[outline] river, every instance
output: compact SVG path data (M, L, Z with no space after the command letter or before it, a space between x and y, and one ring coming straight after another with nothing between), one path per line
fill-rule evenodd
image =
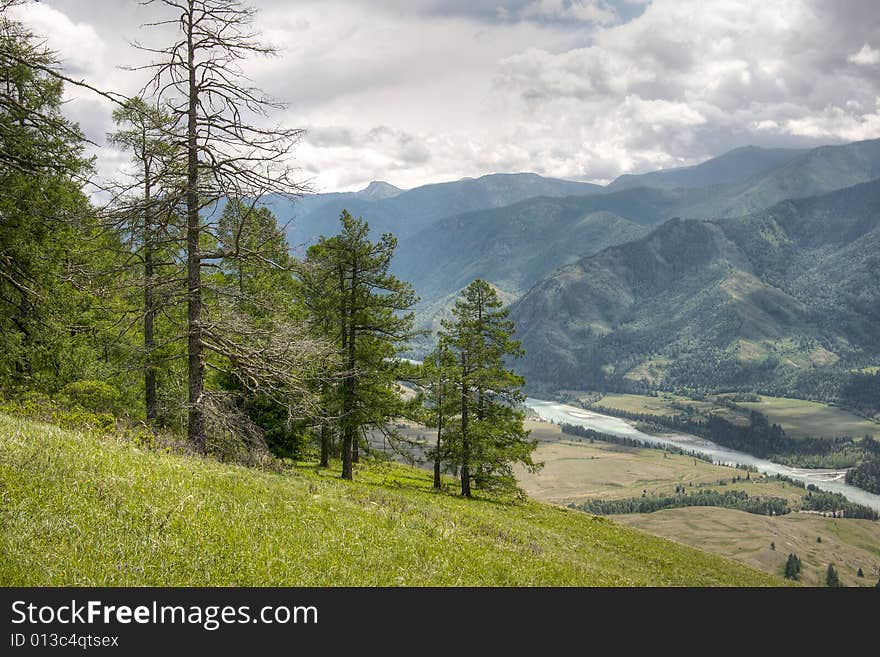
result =
M794 468L723 447L707 440L689 434L664 434L660 436L648 434L640 431L623 419L597 413L561 403L527 398L525 404L544 420L559 424L568 423L611 435L639 440L647 444L674 446L689 451L709 456L718 464L733 466L738 465L751 466L768 475L781 475L809 484L814 484L818 489L843 494L851 501L872 508L880 513L880 496L844 483L845 470L826 470Z

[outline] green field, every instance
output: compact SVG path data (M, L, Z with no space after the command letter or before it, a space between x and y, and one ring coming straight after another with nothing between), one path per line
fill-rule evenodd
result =
M745 422L745 418L728 407L712 399L704 400L694 400L684 396L671 393L661 393L656 397L644 395L616 393L608 393L603 395L596 405L607 408L632 413L663 416L667 417L684 413L682 409L690 407L697 414L712 414L719 415L733 422Z
M428 472L389 463L362 463L353 483L340 480L335 469L330 472L303 465L281 472L260 471L156 450L142 449L120 439L100 437L0 415L0 586L86 585L107 586L158 585L183 586L260 585L276 586L525 585L644 586L777 585L783 581L730 560L631 529L604 519L536 502L515 502L498 499L463 500L449 491L433 493Z
M758 402L733 402L741 410L733 409L721 402L724 396L710 397L705 400L696 400L670 393L661 393L656 397L645 395L611 393L603 395L597 405L606 408L632 413L662 416L666 417L682 413L684 408L690 407L697 415L715 414L733 422L748 423L748 413L754 409L767 416L771 423L780 424L787 434L795 438L811 437L832 438L848 436L858 438L869 435L880 439L880 424L834 405L796 399L761 396Z
M767 416L772 423L780 424L787 433L793 437L805 437L809 436L830 438L848 436L858 438L868 435L880 439L880 423L872 421L835 406L814 402L795 399L761 396L759 402L737 402L737 405L750 410L756 410Z
M796 552L804 564L803 582L820 585L828 563L834 563L843 582L848 585L874 586L880 574L880 522L852 519L836 519L806 512L770 517L714 507L690 507L659 511L654 513L610 516L615 522L715 552L771 573L780 573L789 552ZM545 422L529 422L528 427L539 441L536 458L545 462L544 470L534 475L521 470L516 473L520 483L532 498L560 504L581 503L587 499L620 499L645 495L673 494L676 485L685 485L690 491L702 486L717 490L745 490L751 496L771 496L787 498L794 508L806 493L804 489L752 473L748 481L732 481L736 476L745 477L745 472L658 450L626 447L597 441L593 443L562 433L559 427ZM855 577L858 568L862 568L866 578Z

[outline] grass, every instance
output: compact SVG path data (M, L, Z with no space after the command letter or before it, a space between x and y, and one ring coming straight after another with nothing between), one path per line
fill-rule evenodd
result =
M767 517L726 509L693 507L660 511L652 514L637 514L614 517L617 522L663 536L674 536L678 541L732 557L756 568L772 573L781 573L789 553L797 553L803 564L801 583L813 586L824 586L827 564L833 563L844 586L875 586L880 576L880 523L866 520L826 518L810 514L791 514L779 517ZM856 577L860 567L865 577Z
M880 438L880 423L861 417L838 407L820 403L796 399L762 396L758 402L737 402L738 406L752 410L756 410L767 416L771 422L780 424L787 433L795 438L809 436L830 438L847 436L858 438L868 435Z
M760 516L739 511L710 507L691 507L659 511L654 513L611 516L615 523L636 528L725 556L772 574L780 574L789 552L797 553L804 563L803 583L822 586L828 563L834 563L845 585L874 586L880 577L880 522L825 517L812 513L794 513L777 517ZM540 440L535 459L545 461L545 468L535 476L519 471L520 482L532 498L562 504L582 502L586 499L617 499L640 496L644 490L649 495L672 494L677 485L706 486L715 490L745 490L750 496L761 495L787 498L794 508L807 491L786 483L752 474L749 481L731 482L733 477L746 475L742 471L652 449L629 448L600 442L591 443L564 435L557 426L542 422L529 422L533 437ZM865 578L855 577L859 567L864 571ZM717 485L722 478L726 483L724 487Z
M761 396L757 402L734 402L739 409L733 409L719 402L718 398L710 397L704 400L693 400L681 395L669 393L661 393L656 397L644 395L611 393L603 395L597 404L602 407L627 412L667 417L682 413L682 407L691 407L699 415L715 414L731 422L743 424L748 422L748 412L756 410L768 417L769 421L781 425L787 434L794 438L814 437L819 438L853 437L858 439L868 434L880 439L880 424L834 405L797 399Z
M224 585L357 586L532 586L536 585L623 586L760 586L781 584L780 580L733 561L622 526L605 519L536 502L513 502L496 499L463 500L448 492L432 492L428 472L393 464L361 465L355 483L341 481L335 474L302 464L280 474L135 447L130 443L0 415L0 586L88 585L93 586L220 586Z
M538 474L530 474L522 470L516 472L522 486L531 497L559 504L580 503L588 499L620 499L640 496L644 491L646 495L674 494L676 486L683 485L692 491L704 487L720 490L744 490L750 495L781 497L795 503L806 494L805 490L768 477L749 472L749 480L744 480L747 473L743 470L714 464L687 456L665 453L660 449L628 447L597 441L593 443L562 433L557 426L544 422L529 421L527 425L533 438L540 440L536 458L546 464ZM734 482L736 476L743 480Z

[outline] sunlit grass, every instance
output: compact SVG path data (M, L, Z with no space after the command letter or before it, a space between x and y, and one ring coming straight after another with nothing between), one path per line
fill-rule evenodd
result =
M496 499L460 500L451 481L448 492L433 492L428 473L400 465L371 463L359 466L354 483L339 480L336 469L326 471L301 463L282 473L267 472L136 447L132 444L0 415L0 585L293 585L297 586L450 585L615 585L773 585L782 581L724 559L584 514L538 503Z

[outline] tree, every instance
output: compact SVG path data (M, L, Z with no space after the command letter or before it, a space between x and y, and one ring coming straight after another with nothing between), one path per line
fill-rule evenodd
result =
M441 340L437 347L422 360L424 401L427 405L426 426L437 428L437 438L435 447L427 455L433 459L433 487L438 490L442 488L441 471L443 456L443 433L446 428L446 421L455 414L456 402L454 383L455 369L455 358L445 343Z
M336 346L342 368L340 379L333 392L334 404L338 409L340 434L342 439L342 478L353 479L354 451L361 436L368 429L375 429L393 437L388 421L408 413L397 388L401 368L397 356L412 336L413 315L411 309L417 299L411 287L388 272L398 240L389 233L384 233L376 243L369 240L369 225L361 218L354 219L347 210L340 215L341 231L331 238L323 237L308 250L301 278L312 296L312 308L320 314L315 318L318 324L329 329Z
M83 325L95 310L95 298L83 285L82 273L96 256L101 241L95 238L95 222L89 203L81 191L81 183L91 173L91 161L83 156L84 139L77 125L67 120L61 113L63 82L46 71L57 64L54 54L42 47L32 33L4 13L10 3L4 3L0 17L0 374L5 383L53 390L70 381L103 367L95 352L94 327Z
M114 111L113 117L119 129L110 135L110 142L131 152L135 168L130 180L119 189L115 200L111 205L111 217L118 217L117 228L126 235L131 246L128 254L143 268L139 275L142 298L137 314L142 317L143 348L142 361L144 384L145 415L148 422L156 422L158 415L156 340L156 324L160 311L159 290L162 283L159 269L168 269L174 264L171 254L181 246L180 235L174 222L177 214L176 190L181 184L180 169L174 167L179 158L179 150L163 138L171 119L165 112L150 107L141 98L131 99ZM156 261L164 245L164 262ZM167 276L177 276L177 271L170 271Z
M829 564L826 573L826 578L825 582L827 587L841 587L842 583L840 582L839 577L836 571L833 566L833 564Z
M154 74L146 90L153 94L156 104L164 106L172 119L166 137L180 148L185 160L186 181L180 192L186 215L188 437L198 450L205 453L205 349L236 359L228 350L231 343L219 344L205 331L203 269L234 254L202 248L216 237L216 206L221 199L258 199L269 193L291 196L303 192L304 186L293 180L288 158L302 130L261 127L255 119L283 106L247 84L239 65L253 55L272 55L276 51L257 40L251 29L256 11L235 0L142 0L142 4L166 6L172 17L152 24L165 29L172 24L178 28L178 39L164 48L139 47L154 54L159 59L146 67Z
M452 310L452 318L443 321L440 338L448 347L456 359L456 388L459 404L459 415L455 424L450 429L446 452L448 459L459 468L462 497L472 497L472 483L484 488L512 488L516 485L512 470L513 463L521 463L532 471L540 467L530 457L538 442L528 439L529 432L523 428L524 415L518 408L524 397L521 390L525 380L505 367L504 358L520 357L523 353L519 342L511 338L514 328L494 289L485 281L475 280L461 293Z
M857 573L857 577L862 578L864 578L864 574L862 569L863 568L859 567Z
M799 580L802 567L801 561L796 554L789 553L784 572L784 578L792 580Z

